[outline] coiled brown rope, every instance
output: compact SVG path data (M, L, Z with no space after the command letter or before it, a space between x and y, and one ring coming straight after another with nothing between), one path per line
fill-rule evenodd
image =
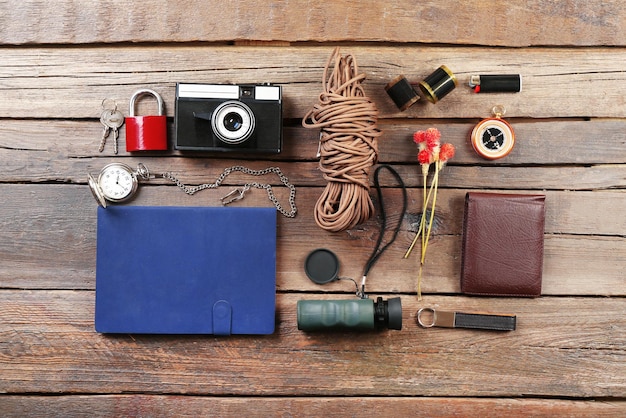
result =
M336 48L325 65L323 77L323 91L319 97L319 101L303 118L302 125L306 128L320 128L319 167L328 183L323 193L317 201L315 212L316 223L323 229L335 232L351 228L368 219L374 213L374 207L369 194L369 169L377 162L378 156L377 138L382 134L377 127L378 109L365 95L360 82L366 78L364 73L359 74L356 62L352 54L342 57ZM334 66L329 76L329 70L334 61Z

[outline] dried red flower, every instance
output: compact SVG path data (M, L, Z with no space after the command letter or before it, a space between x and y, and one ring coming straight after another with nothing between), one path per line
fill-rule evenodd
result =
M418 131L414 133L413 138L414 142L419 145L419 151L417 155L417 159L422 168L424 196L422 211L423 216L420 222L419 229L406 253L404 257L407 258L411 252L419 237L421 237L421 250L420 267L418 273L418 283L417 288L418 300L421 300L421 283L426 253L432 229L436 203L439 173L444 167L446 162L453 157L455 153L455 149L453 145L449 143L440 144L441 133L435 128L430 128L425 131ZM427 178L429 174L430 165L435 163L435 170L431 182L430 189L427 193ZM430 205L430 214L428 222L424 215L426 213Z
M441 134L439 130L435 128L429 128L425 131L424 136L425 140L429 149L433 150L432 149L440 145L440 142Z
M422 150L418 153L417 158L418 161L421 165L430 164L432 159L432 154L427 150Z
M441 147L440 151L439 156L440 161L445 162L449 160L454 156L455 152L455 148L452 144L448 143L444 143Z
M419 143L425 142L425 131L418 131L413 134L413 141L417 144L421 144Z

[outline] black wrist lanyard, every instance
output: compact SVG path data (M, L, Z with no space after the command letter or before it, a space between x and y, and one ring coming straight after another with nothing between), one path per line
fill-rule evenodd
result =
M380 232L375 247L364 268L361 286L356 295L363 299L368 297L365 291L365 286L368 273L388 247L394 242L398 234L407 210L408 202L406 187L399 173L389 165L379 165L375 171L374 176L374 185L376 189L381 212L381 223ZM401 188L402 192L403 200L401 212L391 238L385 245L381 247L387 224L387 219L381 186L379 180L379 174L382 169L387 169L396 179Z

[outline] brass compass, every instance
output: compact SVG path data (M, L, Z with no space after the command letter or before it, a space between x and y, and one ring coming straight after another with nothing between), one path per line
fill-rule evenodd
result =
M491 160L502 158L509 154L513 148L515 141L515 134L510 124L502 118L506 111L502 105L496 105L492 110L494 117L481 120L474 128L471 134L471 142L475 151L484 158Z

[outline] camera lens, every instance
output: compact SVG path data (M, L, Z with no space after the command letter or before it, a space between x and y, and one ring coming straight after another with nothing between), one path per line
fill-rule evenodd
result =
M213 113L211 121L214 134L222 141L228 144L238 144L243 142L250 138L254 131L255 127L255 120L254 115L249 107L243 103L238 101L228 101L219 105Z
M225 128L232 132L239 130L243 125L243 119L238 113L232 112L228 114L227 114L224 119L224 124Z

